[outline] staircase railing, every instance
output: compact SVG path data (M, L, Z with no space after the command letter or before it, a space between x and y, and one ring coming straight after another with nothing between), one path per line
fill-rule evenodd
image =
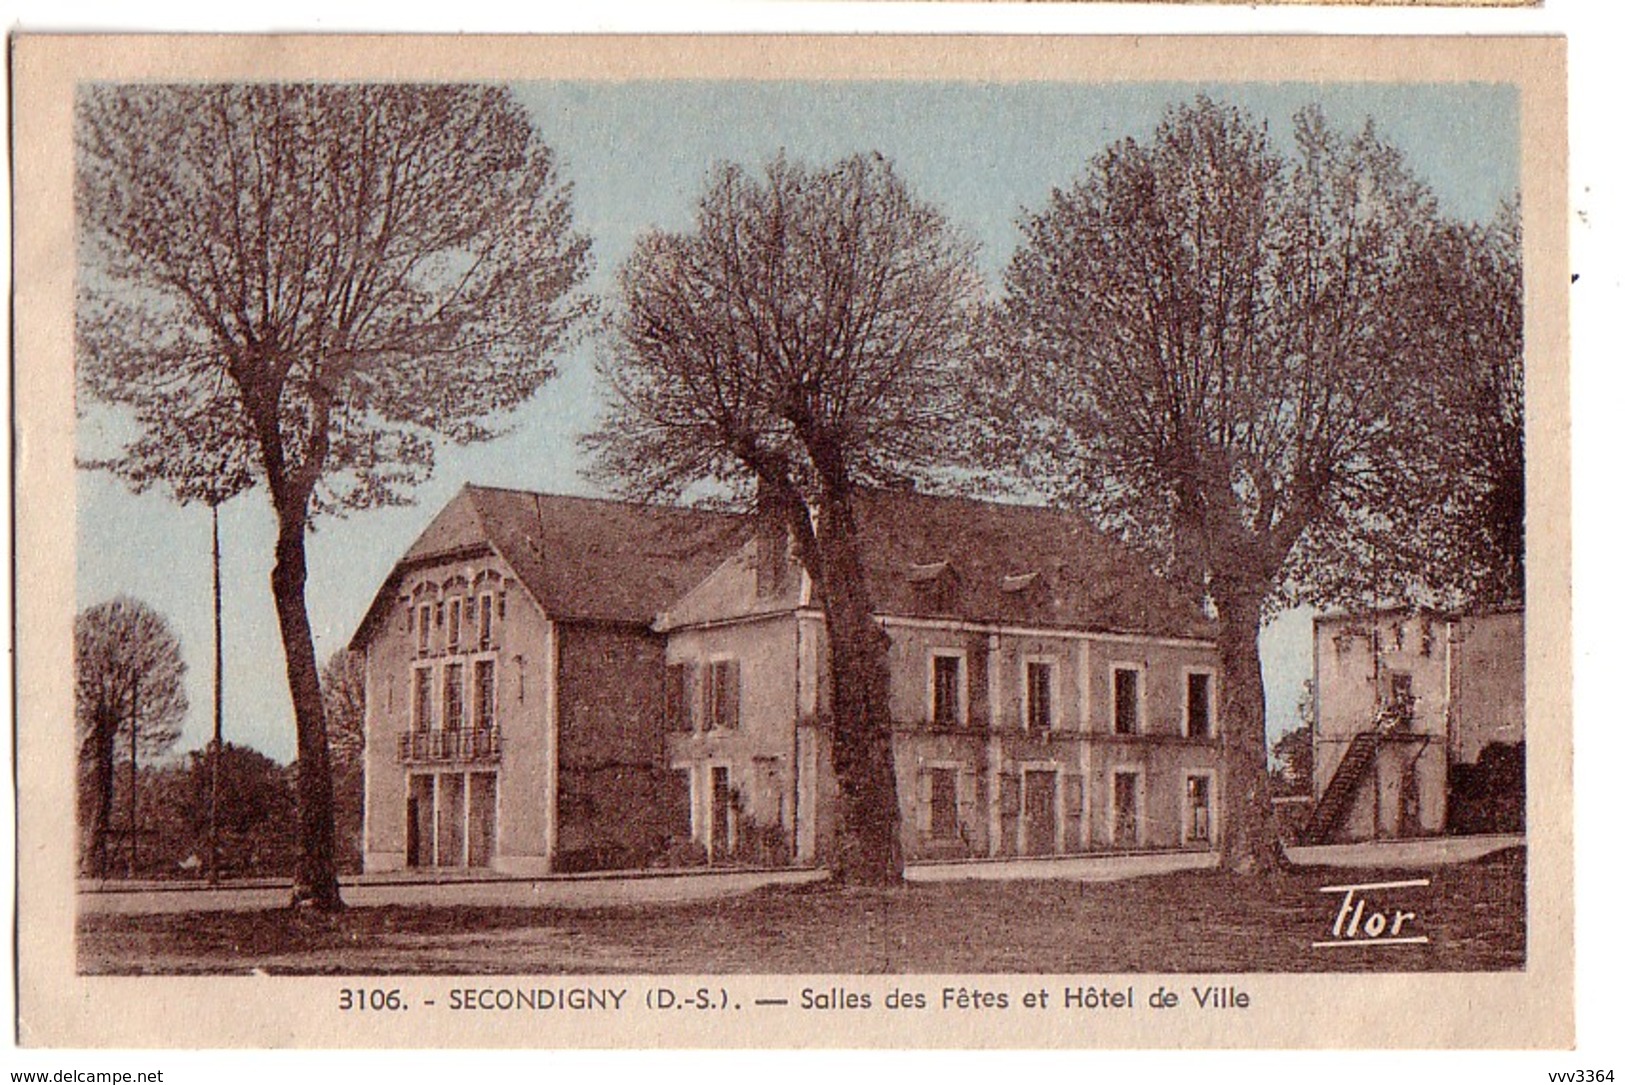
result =
M1329 783L1316 805L1314 811L1301 836L1302 842L1308 844L1324 844L1341 823L1356 790L1373 765L1381 739L1388 729L1379 724L1379 728L1357 733L1351 741Z

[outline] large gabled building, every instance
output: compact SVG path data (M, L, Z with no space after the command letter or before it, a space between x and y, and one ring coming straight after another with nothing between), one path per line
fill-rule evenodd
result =
M740 520L724 514L467 486L438 514L387 576L351 643L366 659L365 864L368 871L418 867L489 867L518 874L643 863L681 829L658 725L665 639L650 628L657 612L683 596L739 544Z
M886 491L864 493L856 506L865 572L880 624L889 636L893 745L906 856L924 858L1060 854L1106 848L1210 846L1218 833L1217 659L1208 621L1134 557L1073 515L1040 508ZM687 778L691 831L712 856L782 839L798 861L813 862L829 844L836 794L829 759L829 666L820 600L790 554L783 534L765 527L656 623L667 639L670 761Z
M368 657L367 868L453 865L532 871L674 862L817 863L828 853L839 799L830 758L830 675L820 603L781 526L760 519L468 487L439 515L392 572L352 644ZM911 859L1075 853L1108 848L1210 848L1218 839L1217 655L1209 622L1134 556L1069 513L896 491L867 491L858 498L865 574L890 646L891 710L905 852Z

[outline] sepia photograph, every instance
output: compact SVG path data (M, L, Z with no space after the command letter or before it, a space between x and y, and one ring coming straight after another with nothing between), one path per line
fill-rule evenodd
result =
M193 41L174 61L27 37L14 42L20 94L53 177L51 303L49 378L19 394L19 432L50 435L50 470L25 477L19 528L40 508L60 526L53 551L19 558L60 572L35 646L21 654L20 1007L55 1005L54 983L112 1000L135 1030L144 984L198 1002L234 976L319 1015L372 1011L370 1042L429 1043L422 1018L576 1010L566 1047L635 1012L682 1023L653 1042L692 1045L696 1029L772 1030L816 1045L823 1014L911 1016L865 1028L935 1029L966 1008L1030 1012L1001 1043L1094 1045L1050 1021L1096 1012L1142 1045L1175 1020L1215 1042L1202 1013L1259 1010L1277 1047L1373 1036L1292 1003L1364 976L1420 1006L1458 990L1497 1011L1443 1034L1464 1045L1572 1043L1566 488L1532 465L1567 466L1563 323L1530 299L1561 285L1561 46L1532 40L1288 43L1304 62L1221 63L1203 41L1049 49L1033 41L864 43L844 62L822 41L706 44L514 41L474 52L419 43L423 71L382 72L377 40L318 39L299 62L256 66ZM38 1042L99 1042L53 1012ZM212 1019L224 1047L265 1034Z

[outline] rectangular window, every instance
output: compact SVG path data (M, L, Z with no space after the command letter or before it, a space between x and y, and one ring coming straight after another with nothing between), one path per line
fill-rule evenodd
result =
M957 726L961 718L960 691L961 671L961 661L959 657L950 655L937 655L932 657L932 724L937 727L948 728Z
M1408 672L1389 672L1389 704L1391 715L1396 726L1403 730L1408 730L1413 722L1414 698L1412 690L1412 677Z
M414 690L412 708L414 729L418 731L427 731L432 727L433 705L433 673L432 666L417 667L413 672Z
M739 665L737 660L717 660L710 663L707 670L707 727L714 729L734 729L738 727L740 694L739 681Z
M493 597L488 593L479 596L478 613L478 641L480 650L486 650L490 648L492 642L493 622Z
M417 626L418 638L418 649L420 653L426 653L429 648L429 638L431 618L431 608L427 603L418 608L418 622Z
M1412 679L1410 674L1398 671L1389 673L1390 702L1396 705L1408 706L1412 700Z
M495 660L477 660L474 665L474 724L477 729L488 730L495 725Z
M950 768L930 768L930 835L936 839L950 839L958 836L957 793L957 770Z
M1207 738L1212 736L1212 676L1204 672L1188 672L1186 678L1186 735L1193 738Z
M454 649L460 644L462 621L462 598L455 598L448 603L447 635L447 645Z
M444 717L442 721L442 729L449 731L461 730L464 718L463 666L457 662L445 665L444 692Z
M1052 687L1053 663L1038 661L1028 661L1025 668L1026 694L1026 725L1028 730L1035 733L1048 731L1053 727L1052 706Z
M1118 734L1133 734L1139 732L1139 673L1136 669L1124 667L1113 669L1113 709L1114 731Z
M1189 843L1207 843L1211 841L1211 785L1208 776L1194 776L1187 777L1187 820L1185 840Z
M667 729L675 731L693 731L693 722L689 690L690 686L691 665L686 663L673 663L666 666L665 693L665 715Z

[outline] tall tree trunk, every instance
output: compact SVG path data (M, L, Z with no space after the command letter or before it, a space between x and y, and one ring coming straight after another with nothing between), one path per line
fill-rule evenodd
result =
M293 510L278 508L279 529L272 584L296 721L298 759L297 782L300 854L293 887L293 904L309 904L323 911L343 908L335 867L333 799L324 709L313 642L305 604L306 565L305 538L307 519L302 506Z
M107 877L108 839L114 804L114 780L117 715L105 707L98 710L94 725L93 748L92 788L94 799L91 829L92 870L97 878Z
M1268 785L1264 690L1258 645L1262 611L1260 596L1240 594L1218 599L1218 644L1221 670L1220 737L1224 817L1220 861L1223 870L1246 875L1273 874L1289 866L1273 814Z
M833 760L841 797L832 874L839 880L866 885L899 884L903 869L889 702L889 638L873 619L873 609L858 554L856 526L846 498L837 497L820 510L819 569L832 669Z

